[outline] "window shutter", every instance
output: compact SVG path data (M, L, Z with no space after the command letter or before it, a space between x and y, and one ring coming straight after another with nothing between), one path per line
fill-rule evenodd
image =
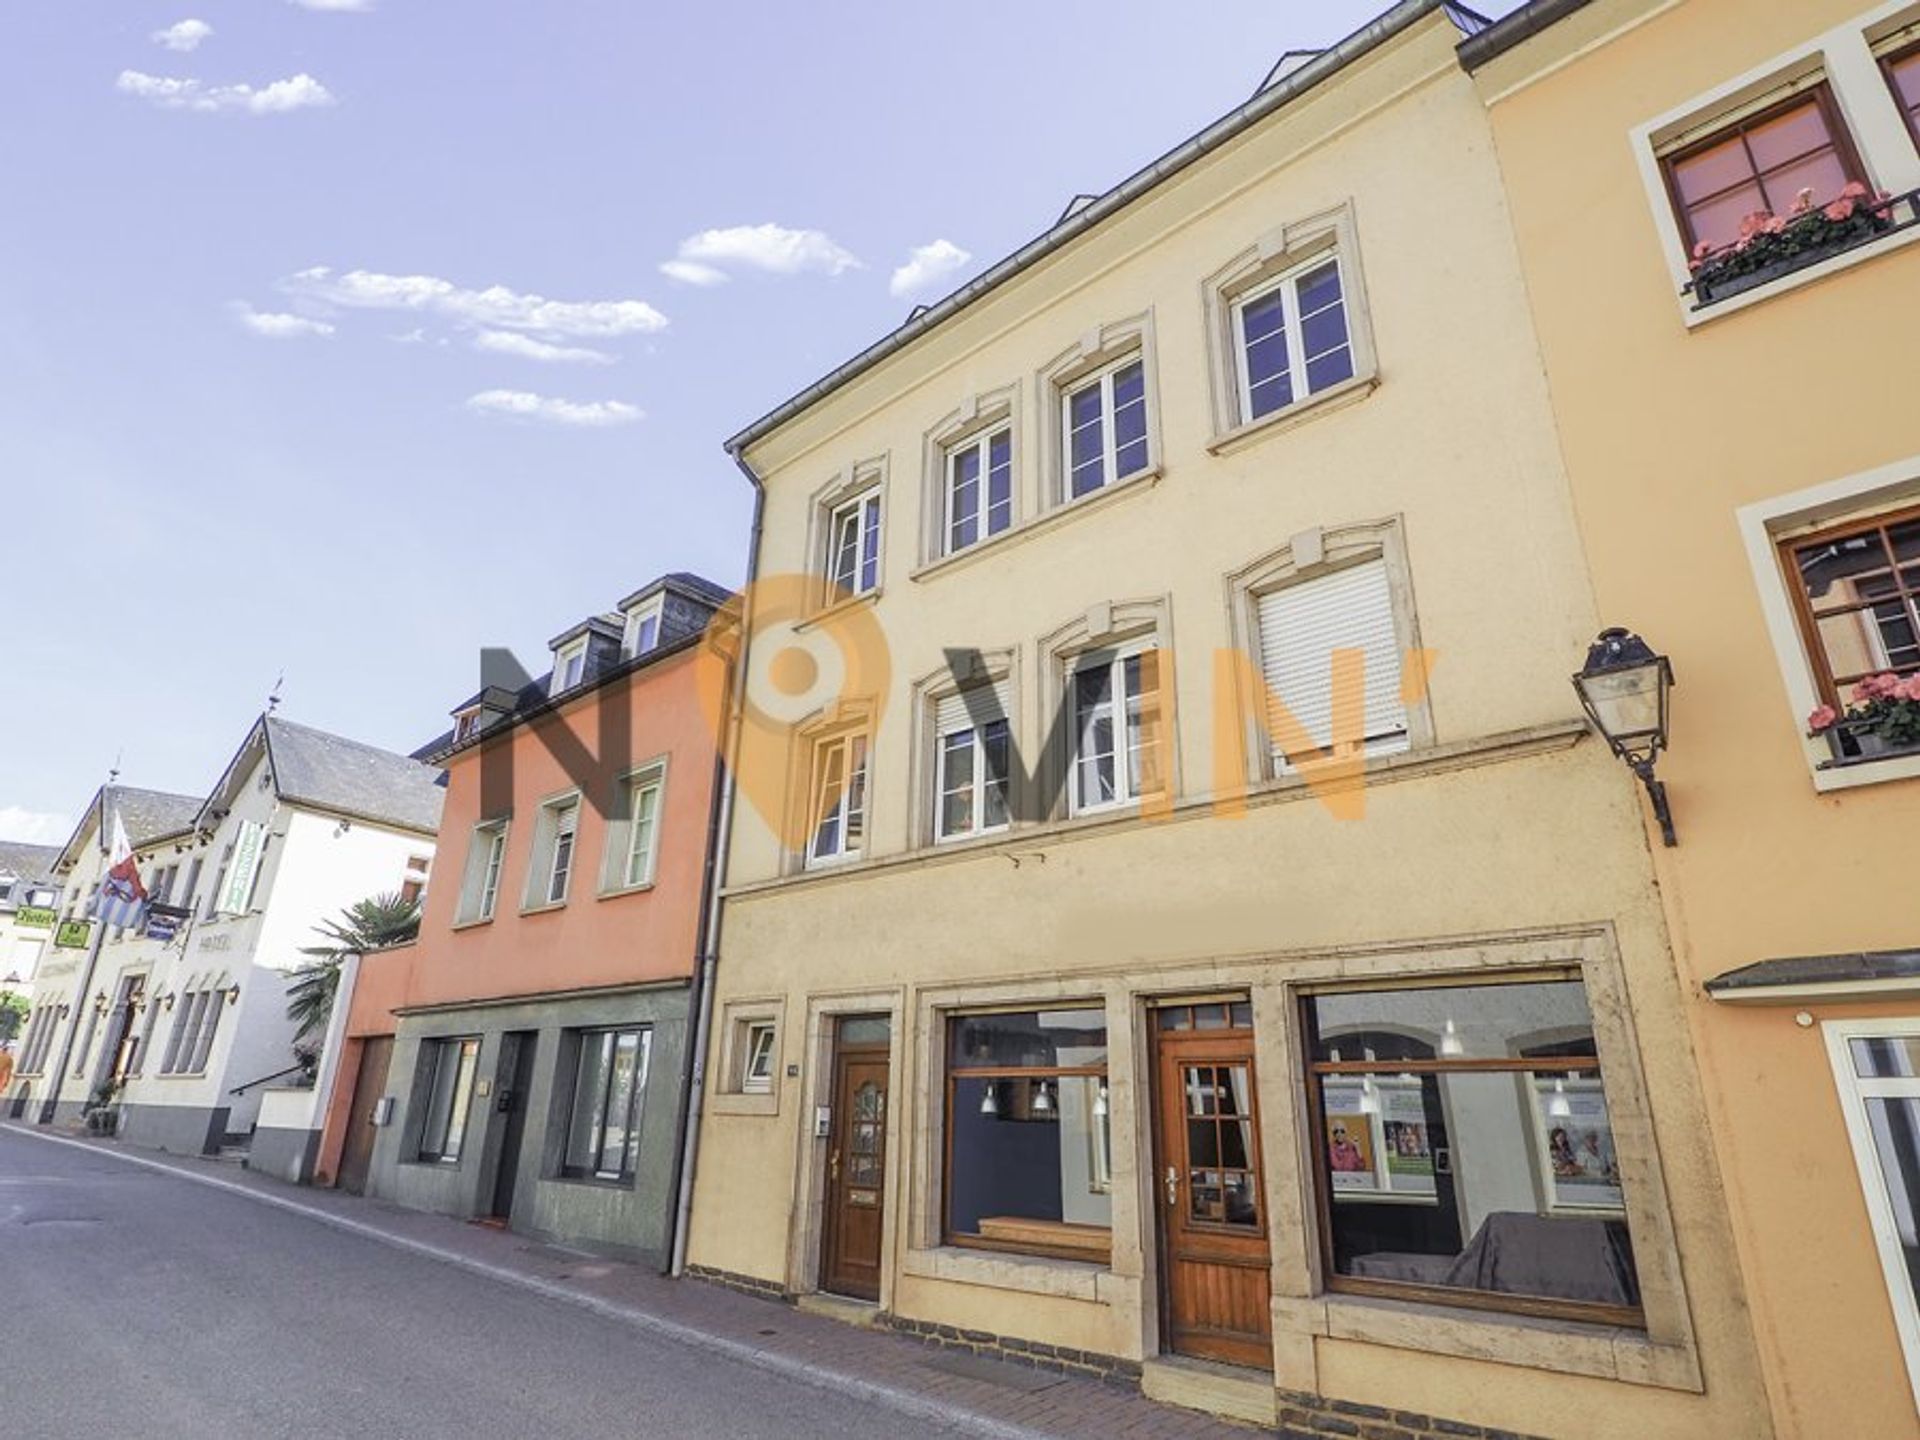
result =
M1004 677L985 687L976 686L941 698L937 703L935 717L936 734L944 735L973 727L974 723L970 715L967 702L967 697L984 688L990 693L991 699L987 708L999 718L1010 720L1010 680Z
M1332 742L1332 654L1341 648L1365 651L1364 739L1369 753L1406 748L1406 714L1400 698L1401 652L1393 615L1391 590L1384 560L1376 559L1315 579L1290 585L1258 597L1258 617L1262 672L1269 694L1269 736L1276 756L1282 756L1283 746L1275 705L1283 706L1323 749Z

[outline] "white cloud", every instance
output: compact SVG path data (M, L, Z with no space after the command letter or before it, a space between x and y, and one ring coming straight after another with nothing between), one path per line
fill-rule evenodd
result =
M360 13L369 12L374 8L372 0L291 0L291 3L310 10L326 12L345 12Z
M153 32L150 37L153 42L169 50L182 53L191 52L214 33L213 28L207 22L194 18L188 18L160 31Z
M73 823L70 818L57 814L31 811L18 806L0 806L0 839L29 844L56 845L64 844L71 834Z
M241 324L253 334L269 339L285 339L311 337L331 337L337 328L330 323L288 313L259 312L244 304L237 304L233 310Z
M972 260L971 253L942 238L913 248L907 262L893 271L889 285L890 293L896 298L904 298L936 286L957 272Z
M328 267L315 267L293 275L282 288L297 296L344 308L405 311L438 315L458 323L484 329L523 331L552 338L610 338L662 330L669 322L656 308L639 300L557 301L496 286L481 290L465 289L437 276L403 276L358 270L339 275Z
M710 287L725 283L729 278L725 272L709 265L694 261L677 259L663 262L658 267L662 273L679 282L700 287Z
M123 93L144 99L160 108L201 112L238 111L258 115L334 105L336 99L321 83L305 73L257 88L246 84L209 87L196 78L180 79L154 76L129 69L121 73L115 85Z
M475 394L466 401L467 408L480 413L500 415L577 427L607 427L632 423L643 418L643 412L635 406L619 401L578 402L521 391L495 389Z
M815 272L836 275L861 266L860 260L821 231L792 229L769 223L704 230L683 240L678 248L678 262L692 262L708 271L731 267L747 267L781 275ZM691 283L713 283L704 275Z
M571 363L614 364L618 356L597 349L556 345L519 332L509 331L483 330L475 336L474 347L479 350L529 359L545 363Z

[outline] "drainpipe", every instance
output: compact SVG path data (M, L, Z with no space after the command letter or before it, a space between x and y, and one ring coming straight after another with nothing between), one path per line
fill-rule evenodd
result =
M680 1117L681 1132L669 1273L677 1278L685 1273L711 1029L712 1004L721 924L721 896L726 882L728 845L736 792L736 777L727 757L737 754L743 720L754 583L758 575L765 496L764 484L737 447L727 451L755 492L747 570L743 588L739 644L729 682L729 706L725 738L715 761L715 801L712 807L703 885L703 900L690 1019L692 1030L684 1070Z

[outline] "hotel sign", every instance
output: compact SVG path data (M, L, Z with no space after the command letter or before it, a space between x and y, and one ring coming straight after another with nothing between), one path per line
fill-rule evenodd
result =
M55 947L76 949L85 948L89 942L92 922L85 920L71 920L60 923L55 931L54 940Z
M22 928L51 929L56 925L58 919L57 912L51 908L31 906L24 906L17 909L14 914L14 923Z

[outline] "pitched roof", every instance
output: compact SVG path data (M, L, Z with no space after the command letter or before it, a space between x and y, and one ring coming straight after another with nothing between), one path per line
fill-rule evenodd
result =
M52 880L55 864L61 852L59 847L0 840L0 874L31 883Z
M136 850L162 839L192 831L203 803L200 797L114 784L97 789L57 859L56 866L63 868L74 863L86 838L103 830L104 817L117 813L126 829L129 842Z
M443 772L410 758L283 719L270 713L262 719L276 792L285 801L427 833L437 832L444 798Z
M692 572L672 572L657 577L623 599L617 608L622 612L657 591L675 590L716 608L723 607L734 598L734 591Z

